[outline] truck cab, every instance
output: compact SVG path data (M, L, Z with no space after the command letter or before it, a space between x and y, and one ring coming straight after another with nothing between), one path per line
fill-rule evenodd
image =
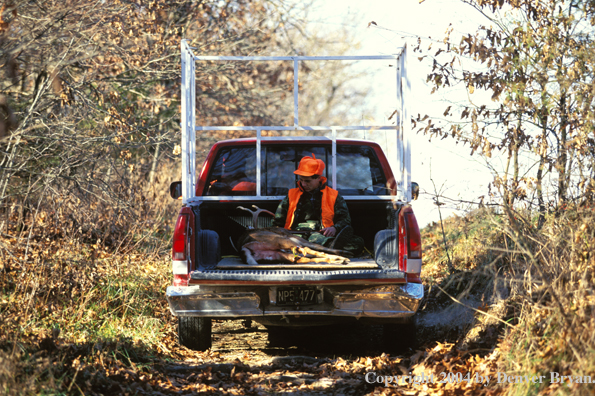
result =
M250 319L268 326L306 326L357 321L390 325L410 322L419 307L424 291L421 281L422 253L420 232L410 201L417 195L417 187L410 179L409 145L406 135L404 99L408 86L405 73L406 49L393 57L403 66L398 73L400 115L396 125L373 127L397 134L398 171L393 173L388 159L378 143L367 140L337 138L337 131L371 127L351 126L299 126L297 106L294 126L266 127L203 127L194 125L194 62L203 60L242 61L239 57L196 57L184 41L182 45L183 69L182 144L183 178L171 186L172 196L183 201L174 231L172 253L173 284L167 288L166 295L172 314L179 318L179 342L195 351L211 348L211 319ZM253 217L241 208L254 206L274 212L280 202L297 183L296 170L301 159L313 154L327 164L324 175L331 186L342 195L348 206L354 231L365 243L364 253L347 264L276 264L248 265L239 258L237 240L252 225ZM256 137L218 141L213 145L198 176L194 167L196 131L238 128L255 131ZM300 130L326 130L329 136L297 136ZM258 218L258 227L271 227L273 217L263 215ZM300 57L291 57L297 74ZM263 136L263 131L278 131L277 135ZM388 336L398 339L400 335L396 333ZM297 104L297 80L295 91Z

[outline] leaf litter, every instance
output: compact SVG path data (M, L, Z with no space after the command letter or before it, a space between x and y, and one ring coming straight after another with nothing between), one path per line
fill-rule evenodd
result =
M461 344L456 338L450 342L422 331L418 349L410 349L404 344L401 351L388 351L383 343L382 326L349 325L296 329L278 329L238 320L213 322L213 347L205 352L192 351L178 345L176 332L177 322L169 311L164 290L171 281L168 258L135 252L114 252L98 244L35 238L27 247L11 230L0 238L3 245L10 245L13 257L4 256L1 275L2 294L0 309L3 319L0 328L0 386L9 394L63 393L92 395L109 394L215 394L260 395L284 393L303 394L392 394L415 395L450 394L500 394L503 389L494 383L497 367L498 348L495 342L476 352ZM441 373L492 377L490 384L461 380L439 383ZM433 376L435 382L416 384L406 376ZM377 379L400 376L401 382L386 383ZM365 379L373 373L375 382Z

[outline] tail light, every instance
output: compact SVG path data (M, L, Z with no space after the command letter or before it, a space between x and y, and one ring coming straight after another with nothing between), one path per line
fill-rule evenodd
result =
M189 248L189 234L191 233L190 224L192 220L190 208L183 208L177 220L174 231L172 249L172 271L174 276L173 283L174 286L185 286L188 284L190 255Z
M407 245L408 258L413 259L422 259L421 242L421 237L418 225L415 216L413 212L406 212L405 214L407 234L407 238L408 246Z
M422 263L421 236L415 215L410 207L406 207L402 211L399 217L399 249L400 269L407 273L407 280L410 282L421 282L420 276Z
M188 222L189 214L180 214L177 220L175 227L173 238L172 256L172 260L178 261L187 260L187 242L188 226Z

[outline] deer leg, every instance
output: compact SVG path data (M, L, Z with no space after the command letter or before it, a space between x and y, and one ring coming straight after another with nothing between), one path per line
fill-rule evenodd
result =
M318 257L301 257L296 259L295 263L299 264L316 263L339 264L349 264L349 259L343 257L330 255L324 258Z
M324 246L306 241L301 246L311 248L319 252L323 252L334 255L339 255L345 257L353 257L353 254L347 251L328 248Z
M246 264L251 265L256 265L258 264L256 260L254 258L251 251L247 248L245 247L240 251L240 255L242 259Z
M314 258L308 258L306 257L296 260L296 262L301 263L307 262L306 260L310 260L310 262L314 262L319 263L324 262L338 264L345 264L349 263L349 259L339 256L325 253L317 251L307 247L301 247L297 249L305 256L309 254L310 255L314 256Z

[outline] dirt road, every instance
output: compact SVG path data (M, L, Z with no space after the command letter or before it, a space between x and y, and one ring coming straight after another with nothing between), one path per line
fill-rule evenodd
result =
M387 354L382 326L366 326L362 325L301 328L267 328L253 322L249 328L242 320L230 321L215 321L213 328L213 348L205 353L185 351L185 358L165 364L161 368L169 383L159 390L164 393L175 391L183 393L190 391L236 394L271 394L286 393L300 395L331 394L346 395L385 394L440 394L454 392L462 394L498 394L501 390L494 386L493 374L491 384L479 381L494 369L494 362L497 352L487 347L469 351L459 350L454 343L443 343L428 336L429 332L420 332L423 338L415 349L403 344L400 352ZM444 378L439 373L447 374Z
M389 347L383 326L359 324L296 328L267 328L255 322L247 323L241 320L225 321L213 320L212 348L205 352L192 351L179 345L175 328L178 321L167 312L163 312L167 330L160 344L152 347L125 339L91 343L73 344L47 338L40 343L41 355L50 357L56 374L65 379L61 386L69 393L92 394L136 394L167 395L214 394L267 395L287 393L297 395L342 395L395 394L419 395L434 394L499 394L504 389L497 384L498 332L495 328L478 326L476 316L459 306L441 307L436 299L431 304L423 306L417 316L417 346L412 346L409 335L402 343ZM429 313L428 306L434 307Z

